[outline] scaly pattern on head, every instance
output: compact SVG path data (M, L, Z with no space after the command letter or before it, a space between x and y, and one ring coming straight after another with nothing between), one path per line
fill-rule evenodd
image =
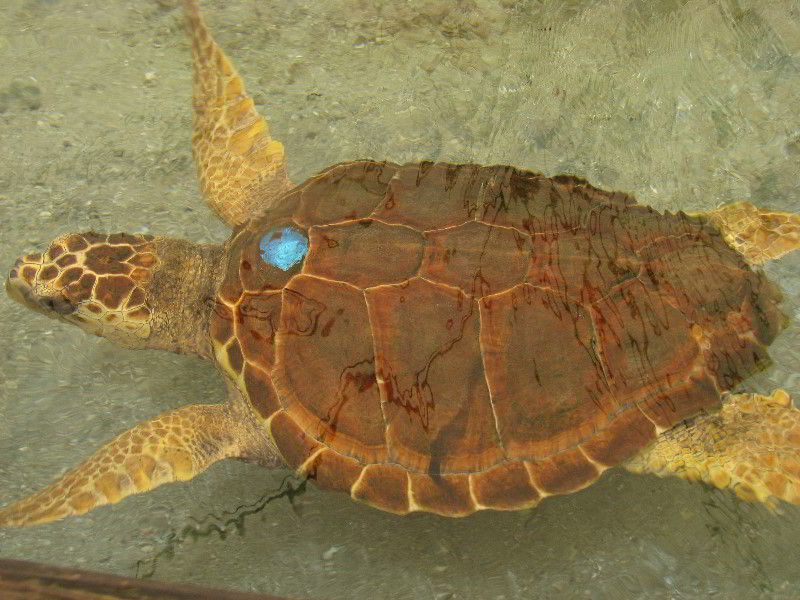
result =
M28 255L17 260L5 285L12 298L33 309L78 325L89 332L109 338L128 346L137 346L150 336L152 311L147 299L146 288L159 261L153 236L122 234L103 235L92 233L64 235L53 241L45 253Z

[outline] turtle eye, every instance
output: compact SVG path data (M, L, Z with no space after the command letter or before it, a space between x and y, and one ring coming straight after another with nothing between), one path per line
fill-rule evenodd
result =
M304 259L307 254L309 246L307 237L301 232L290 227L285 227L267 232L261 239L259 245L261 258L267 263L284 271L288 270Z

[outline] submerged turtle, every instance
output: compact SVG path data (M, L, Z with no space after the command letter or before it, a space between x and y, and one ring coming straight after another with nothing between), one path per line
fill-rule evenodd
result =
M515 167L358 161L336 165L296 187L286 177L282 145L270 137L233 67L212 39L193 0L187 0L194 68L193 149L202 188L212 207L235 230L225 245L203 245L146 235L84 233L59 236L44 252L18 259L6 282L8 293L22 303L125 345L194 353L214 360L227 378L230 399L224 404L181 408L133 427L47 488L0 511L0 526L24 526L78 514L170 481L190 479L221 458L239 458L271 467L289 466L325 489L342 491L373 506L399 514L420 510L458 517L480 509L514 509L534 506L545 496L580 490L616 464L641 473L671 474L732 489L743 499L800 503L800 414L784 391L765 396L727 392L768 361L766 349L783 327L778 290L755 266L800 247L800 217L739 204L698 215L658 213L623 193L602 191L573 176L548 177Z

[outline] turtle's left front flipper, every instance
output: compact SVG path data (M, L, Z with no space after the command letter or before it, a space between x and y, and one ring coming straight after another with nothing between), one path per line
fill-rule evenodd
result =
M719 412L702 415L661 434L654 444L624 465L628 470L638 473L651 473L661 476L674 475L693 481L702 481L723 489L731 489L741 498L748 501L760 501L774 507L776 499L800 505L800 410L794 406L788 394L782 390L777 390L769 397L756 394L735 394L726 398Z
M81 465L42 490L5 508L0 511L0 527L25 526L49 522L71 515L80 515L98 506L114 503L131 494L147 491L167 482L190 479L218 460L242 455L242 441L247 438L241 434L242 423L232 418L227 405L195 405L173 411L134 427L103 447Z

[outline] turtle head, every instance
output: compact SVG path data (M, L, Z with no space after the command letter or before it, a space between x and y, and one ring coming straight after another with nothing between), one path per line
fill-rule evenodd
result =
M17 260L6 281L6 290L12 298L34 310L78 325L88 332L105 337L128 347L150 347L209 355L207 336L209 306L216 286L222 247L198 245L183 241L146 235L81 233L64 235L53 241L45 252L28 255Z

